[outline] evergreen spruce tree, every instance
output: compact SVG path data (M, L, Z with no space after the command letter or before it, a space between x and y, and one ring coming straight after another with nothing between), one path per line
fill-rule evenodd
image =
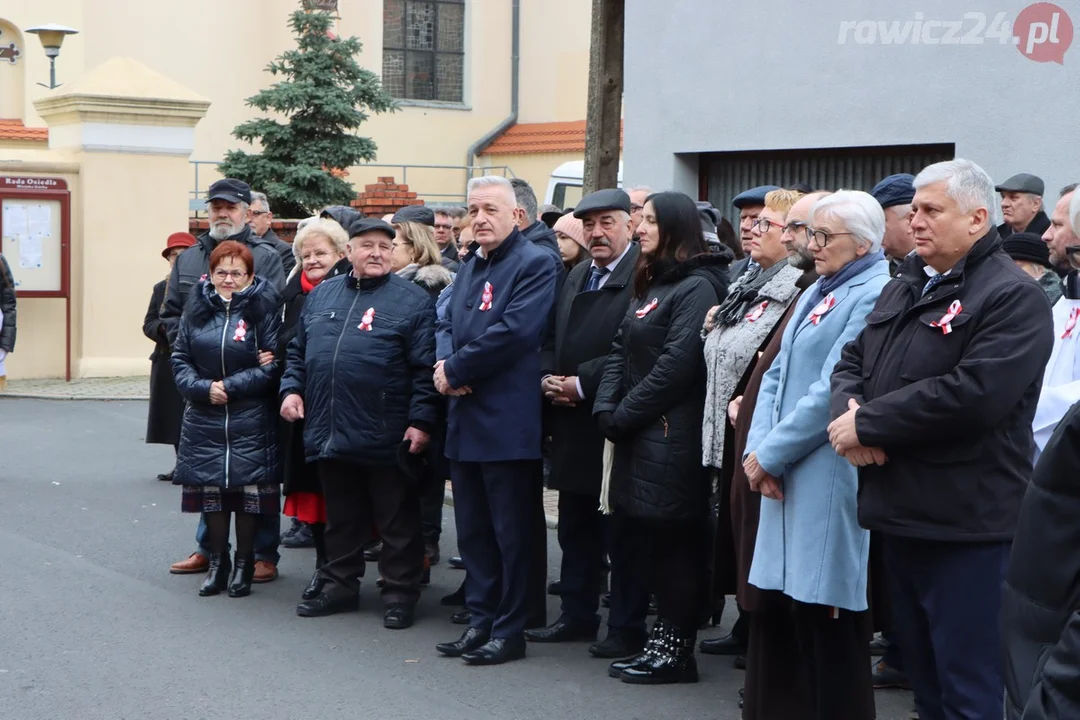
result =
M371 112L379 113L394 110L394 101L382 87L378 76L355 62L362 45L357 37L342 39L331 36L332 16L325 12L298 10L291 15L289 23L297 39L297 47L282 54L266 68L272 75L284 78L246 101L247 105L285 116L284 122L266 116L239 124L232 135L250 143L261 142L262 152L229 151L218 170L225 176L239 179L266 193L278 217L306 217L326 205L347 204L356 197L354 187L341 177L347 167L376 159L376 144L370 139L354 134Z

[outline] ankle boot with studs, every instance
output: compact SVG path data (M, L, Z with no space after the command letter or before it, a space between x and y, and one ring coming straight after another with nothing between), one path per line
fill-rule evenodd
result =
M663 633L664 621L658 618L654 623L651 634L642 652L635 656L626 660L618 661L614 662L609 665L608 673L610 677L617 678L621 678L623 672L627 669L648 661L658 650L658 643Z
M654 653L644 661L622 671L619 679L630 684L656 684L697 683L699 678L694 651L696 640L696 631L687 631L673 625L665 623Z

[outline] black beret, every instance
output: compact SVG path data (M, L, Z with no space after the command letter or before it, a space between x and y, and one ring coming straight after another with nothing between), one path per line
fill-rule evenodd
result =
M1020 192L1032 194L1042 197L1045 191L1045 185L1042 179L1034 175L1027 173L1019 173L1009 178L1005 181L994 188L998 192Z
M434 227L435 223L435 212L430 208L423 205L404 206L396 212L392 218L392 223L412 222Z
M237 179L227 178L215 182L210 187L207 194L207 202L217 199L224 200L231 203L251 203L251 187L246 183Z
M1049 251L1047 243L1036 233L1024 232L1012 234L1003 241L1002 249L1014 260L1022 260L1036 263L1048 268L1052 269L1049 257Z
M765 206L765 196L770 192L780 189L777 185L764 185L758 187L752 188L737 195L732 199L732 205L739 209L749 206Z
M894 206L910 204L913 200L915 192L913 184L915 177L907 172L888 176L876 184L870 193L879 203L883 210Z
M385 233L393 240L397 235L396 231L392 226L378 218L371 218L365 217L354 220L351 224L348 230L350 239L371 231L380 231Z
M621 210L627 213L631 213L631 201L629 195L621 189L605 189L591 193L583 198L574 209L573 213L575 218L582 219L587 215L595 212L609 210Z

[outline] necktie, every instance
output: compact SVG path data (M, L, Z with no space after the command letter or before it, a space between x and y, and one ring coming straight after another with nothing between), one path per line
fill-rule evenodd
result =
M924 297L928 294L946 278L946 274L938 274L929 278L922 291L922 296Z
M600 288L601 279L610 272L608 268L594 267L591 268L589 277L583 292L589 292L597 290Z

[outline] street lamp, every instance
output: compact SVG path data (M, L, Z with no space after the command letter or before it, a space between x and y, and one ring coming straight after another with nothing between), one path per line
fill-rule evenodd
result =
M75 29L52 23L27 29L26 32L38 35L40 41L50 62L50 84L37 83L52 90L57 87L55 72L55 60L58 55L65 36L79 33Z

